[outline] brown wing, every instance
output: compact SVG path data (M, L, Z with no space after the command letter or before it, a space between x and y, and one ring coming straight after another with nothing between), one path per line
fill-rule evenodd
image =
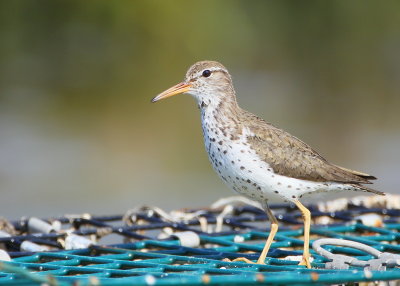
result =
M375 177L359 172L339 167L330 163L304 142L284 131L275 127L252 114L246 113L246 124L255 135L247 137L248 141L259 156L269 164L275 173L293 178L309 180L319 182L335 182L359 184L371 183L368 179L375 179Z

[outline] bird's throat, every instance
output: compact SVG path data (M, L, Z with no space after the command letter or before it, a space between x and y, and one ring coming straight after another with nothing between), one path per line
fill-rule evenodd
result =
M235 138L234 134L241 133L242 125L240 119L240 114L241 110L238 106L234 97L233 100L224 98L225 99L218 102L214 101L208 102L200 102L199 105L201 113L201 117L203 129L203 136L208 136L206 135L213 136L209 133L217 133L221 132L225 136L229 138Z

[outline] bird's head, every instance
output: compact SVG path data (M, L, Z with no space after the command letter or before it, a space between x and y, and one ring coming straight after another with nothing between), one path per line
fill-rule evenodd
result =
M178 94L185 93L189 94L196 98L198 102L208 105L214 103L218 103L223 100L228 99L235 99L234 91L231 77L226 68L220 63L213 61L202 61L196 63L190 67L186 74L184 81L173 86L152 99L152 103Z

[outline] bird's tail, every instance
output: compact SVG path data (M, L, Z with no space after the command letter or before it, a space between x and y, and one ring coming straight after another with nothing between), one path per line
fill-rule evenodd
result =
M368 187L362 186L364 185L352 184L353 187L360 190L373 193L377 195L381 195L384 196L385 194L384 192L378 191L374 189Z

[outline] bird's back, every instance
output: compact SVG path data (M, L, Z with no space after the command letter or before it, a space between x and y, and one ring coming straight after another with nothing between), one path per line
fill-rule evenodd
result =
M240 120L246 128L252 131L253 134L247 137L251 147L256 151L257 155L271 166L275 173L293 178L317 182L334 182L348 184L371 184L370 180L376 179L374 176L335 165L328 161L308 145L296 137L283 130L278 128L249 112L242 110L240 114ZM371 189L371 191L379 192Z

